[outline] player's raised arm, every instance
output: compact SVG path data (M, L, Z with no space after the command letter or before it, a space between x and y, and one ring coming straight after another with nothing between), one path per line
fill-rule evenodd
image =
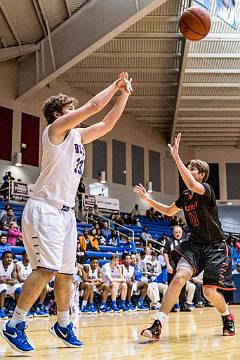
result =
M194 178L185 165L182 161L179 155L179 146L181 138L181 133L179 133L175 139L174 144L172 147L171 144L168 144L169 149L172 156L177 166L181 176L188 189L201 195L203 195L205 191L204 186Z
M128 73L123 72L119 74L118 79L105 89L100 92L84 105L76 110L74 109L73 105L66 106L63 113L54 112L56 119L51 125L49 131L50 136L65 136L70 129L74 128L86 119L102 110L110 101L117 91L122 88L129 86Z
M166 205L156 201L150 198L150 196L142 184L141 184L134 186L134 192L147 203L150 207L154 207L154 209L168 216L172 216L181 210L173 203L170 205Z
M126 86L123 86L120 88L121 94L113 107L101 122L90 126L87 128L81 128L80 131L83 144L89 143L103 136L112 130L115 125L120 118L124 110L128 100L129 95L131 95L132 89L131 83L132 79L126 79Z

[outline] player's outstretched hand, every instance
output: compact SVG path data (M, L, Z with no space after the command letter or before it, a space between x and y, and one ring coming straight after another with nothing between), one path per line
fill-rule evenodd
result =
M139 185L135 185L134 190L134 191L138 196L144 200L149 198L149 195L143 185L139 183Z
M176 138L175 136L174 144L172 147L171 144L168 144L168 147L173 158L176 159L179 155L178 150L179 152L179 146L181 138L181 134L180 132L177 136Z
M129 95L133 92L132 84L132 78L129 79L129 76L127 72L121 72L118 77L118 79L116 83L116 85L122 93L123 91Z

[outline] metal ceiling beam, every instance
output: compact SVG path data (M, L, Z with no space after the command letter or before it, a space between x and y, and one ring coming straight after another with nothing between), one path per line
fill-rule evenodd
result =
M176 39L181 39L183 36L179 33L174 33L176 32L170 33L165 33L141 32L124 32L117 36L118 39L165 39L169 40Z
M240 96L233 95L219 96L211 96L213 95L203 96L196 95L192 96L181 96L181 100L197 100L201 101L202 100L219 100L223 101L234 100L240 100Z
M223 140L229 138L230 138L237 141L239 138L239 136L235 134L235 136L230 135L229 137L227 133L226 133L222 135L218 134L214 135L215 134L211 134L205 133L207 134L199 134L193 135L195 134L189 135L190 134L184 135L183 133L183 138L187 141L189 139L191 140L196 139L196 141L199 141L200 139L209 140Z
M215 69L201 68L198 69L196 68L192 69L187 69L185 70L185 74L194 74L198 73L207 74L211 73L216 74L240 74L240 69L225 69L223 68L219 69L213 68Z
M188 145L189 146L194 146L198 147L202 146L206 147L207 146L229 146L234 147L236 143L237 142L229 141L215 141L207 142L209 141L204 142L194 141L195 142L190 141L186 141L186 142ZM184 143L184 140L183 141Z
M190 50L190 41L188 40L184 40L183 46L183 50L182 59L180 67L181 71L179 81L178 93L177 98L174 117L171 130L170 138L170 142L172 143L174 139L175 133L175 129L177 125L178 115L181 99L182 85L185 75L185 70L187 65L188 59L188 54Z
M142 121L146 120L144 121L156 121L154 120L159 121L170 120L173 118L170 116L160 116L158 117L154 116L156 117L152 116L138 116L137 115L136 120Z
M95 52L89 57L92 58L120 58L118 57L125 58L141 58L145 57L150 58L177 58L181 56L181 53L155 53L151 52L145 53L144 52L138 53L130 53L123 52L125 53L115 52L107 52L109 53L103 52Z
M123 70L122 68L113 67L111 68L94 67L88 68L84 67L84 68L79 67L75 67L68 71L68 74L73 75L78 74L84 71L85 75L87 73L111 73L115 74L115 75ZM138 74L141 73L154 73L161 74L177 73L179 72L179 68L171 68L173 69L167 68L140 68L142 67L136 68L130 68L128 67L127 69L130 74L134 72Z
M126 107L126 111L137 112L141 112L141 113L145 111L148 113L153 112L158 112L156 113L165 111L167 112L171 112L173 113L172 107L164 108L148 108L132 107Z
M139 20L167 1L165 0L143 0L139 3L140 11L137 9L135 0L124 0L118 1L106 0L102 1L92 0L82 7L77 12L51 33L51 38L56 66L56 70L54 71L50 49L49 37L44 39L40 42L41 50L37 52L37 57L34 53L23 58L19 65L19 76L18 99L20 101L46 85L78 63L83 59L91 54L96 50ZM115 69L114 74L118 71Z
M212 52L206 53L201 53L193 52L195 53L190 53L188 54L188 58L232 58L237 59L235 58L240 58L240 54L238 53L210 53Z
M207 107L202 108L198 107L199 108L193 107L195 108L179 108L178 111L179 112L183 111L188 112L204 112L202 111L209 112L224 112L222 111L233 112L240 113L240 109L238 108L232 108L224 107L226 108L221 107L217 108L205 108Z
M71 7L69 1L70 0L64 0L65 4L68 14L69 18L70 18L72 14L71 11Z
M205 87L209 88L213 87L222 88L240 88L240 83L226 83L222 82L224 83L182 83L183 87L192 87L201 88Z
M36 0L32 0L35 10L37 14L37 17L38 19L44 34L44 36L47 36L47 31L44 20L43 21L43 17L39 7L38 1Z
M196 122L200 125L201 125L201 122L207 121L208 123L211 122L216 122L218 123L220 121L239 122L240 120L240 116L232 116L227 118L227 120L226 121L225 117L211 117L205 116L207 117L201 116L203 117L194 117L190 116L188 117L178 117L178 121L180 122L184 122L185 121L189 123Z
M187 128L187 127L183 129L183 128L176 127L176 132L181 132L181 130L183 134L187 134L189 135L194 134L198 133L197 134L202 136L211 135L221 135L223 132L224 136L225 134L228 136L236 136L236 133L237 129L235 129L235 130L231 128L231 132L230 130L226 125L225 128L215 128L213 127L209 129L209 131L208 132L204 125L202 128ZM240 126L238 128L240 131Z
M0 49L0 62L7 61L7 60L22 56L27 55L33 53L39 49L39 46L34 44L30 44L26 45L16 46Z
M16 29L6 9L3 3L3 0L0 0L0 8L3 14L10 29L17 42L20 47L21 45L21 41Z
M134 88L144 88L148 87L155 88L164 88L175 87L179 84L177 83L173 83L169 82L169 83L147 83L148 82L144 83L136 82L134 80ZM70 83L71 87L79 87L83 88L85 87L89 89L93 87L99 87L104 88L109 83L105 82L86 82L72 83L70 80Z

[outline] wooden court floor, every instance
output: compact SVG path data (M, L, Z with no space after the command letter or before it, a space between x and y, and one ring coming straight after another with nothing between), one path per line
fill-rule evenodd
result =
M0 359L10 359L25 358L33 360L51 359L56 360L97 359L101 360L124 359L148 360L153 359L176 360L240 360L240 329L234 337L221 337L221 321L216 311L212 307L204 309L196 309L189 313L176 313L170 314L168 322L164 328L160 342L153 342L140 336L141 329L150 324L155 312L145 312L110 314L82 315L73 319L74 324L81 340L86 345L81 349L66 348L64 344L48 332L49 325L54 322L55 317L29 319L27 332L32 344L36 347L36 351L28 355L17 354L0 337ZM240 306L232 306L232 310L235 316L237 327L240 322Z

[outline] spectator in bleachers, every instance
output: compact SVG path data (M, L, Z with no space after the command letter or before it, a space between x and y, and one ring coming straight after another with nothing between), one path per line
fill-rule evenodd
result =
M236 267L232 272L232 274L240 274L240 261L238 261L236 265Z
M3 179L3 183L0 188L0 195L2 195L5 201L8 200L9 200L9 190L10 182L11 180L15 180L14 176L13 178L10 171L9 171L4 175Z
M111 231L109 227L108 222L104 222L101 231L102 236L106 239L106 243L108 244L111 238Z
M146 217L151 220L156 221L154 220L158 220L158 216L157 216L156 212L153 207L150 207L150 208L146 210Z
M185 225L185 220L184 222L183 218L179 218L178 221L178 226L181 226L183 229Z
M3 216L0 223L0 228L4 230L8 230L9 228L9 224L12 220L13 221L17 222L17 220L12 209L13 208L8 208L7 211L8 212L4 215Z
M104 283L102 272L99 265L99 260L97 257L93 257L90 262L90 265L84 265L84 269L86 273L87 279L88 282L92 284L93 288L93 291L101 294L101 304L99 309L103 312L107 312L109 310L107 306L107 300L110 290L108 285ZM95 309L94 305L93 307L92 305L92 309ZM91 310L91 306L90 305L89 310Z
M100 210L97 205L98 204L95 204L92 211L94 221L95 220L97 220L101 214Z
M130 236L124 237L125 239L125 241L122 247L123 254L124 253L128 253L130 254L136 251L136 246L134 242Z
M144 247L148 245L148 243L152 240L152 236L151 235L148 231L148 227L146 225L145 227L144 225L143 230L140 236L140 242Z
M147 294L148 283L142 281L138 282L135 281L135 274L134 276L135 271L134 266L131 265L131 258L130 254L126 253L122 255L122 260L123 264L121 266L123 275L126 280L127 286L127 290L126 307L124 303L123 302L121 306L122 310L133 310L133 306L131 301L132 293L135 292L140 292L139 297L137 305L137 310L142 310L144 311L149 309L144 305L144 300Z
M10 221L9 224L9 229L7 231L7 242L12 246L21 245L16 243L19 242L19 239L22 239L22 232L21 232L19 227L16 222L17 221ZM22 245L22 240L21 243Z
M119 246L120 242L120 238L119 233L117 230L113 229L111 231L111 238L110 238L108 243L107 241L107 245Z
M106 245L106 240L104 236L102 235L100 227L99 229L95 230L97 229L93 229L97 232L96 233L94 237L98 242L99 245Z
M158 256L156 252L154 251L152 251L151 256L151 258L145 258L144 262L146 263L146 269L147 271L146 275L148 280L148 282L154 282L156 281L158 276L162 273L162 267L158 259ZM167 284L160 282L158 282L158 289L161 294L164 295L167 290L168 286Z
M32 272L32 269L30 264L28 255L27 254L25 250L22 254L22 260L17 262L17 279L22 287L24 283L28 277ZM44 302L48 292L48 285L46 285L42 291L37 302L37 304L36 313L34 310L30 310L28 314L28 317L36 316L43 317L48 317L49 315L44 305Z
M123 225L126 226L132 225L132 221L130 216L128 214L124 214L122 218Z
M115 223L118 225L123 225L123 222L119 214L116 214L115 219Z
M7 213L8 208L9 209L13 209L12 208L10 204L6 204L4 208L5 209L1 211L0 216L0 223L3 216L4 215L8 214Z
M149 283L147 278L146 276L147 272L146 263L144 262L145 252L146 251L141 251L141 256L137 253L131 255L131 264L134 268L134 273L135 279L137 283L145 283L145 287L147 284L147 294L150 300L150 308L154 310L159 309L161 304L159 302L160 299L159 292L158 284L155 282Z
M85 252L90 250L91 251L99 251L99 245L97 239L96 239L91 235L88 234L88 230L86 229L84 229L83 233L84 234L79 237L80 249L80 251L85 253Z
M7 242L7 235L5 234L1 234L0 237L0 259L2 258L2 254L6 251L11 251L11 247Z
M138 205L139 204L135 204L135 205L131 212L131 217L134 218L141 216L140 215L140 213Z
M113 254L110 259L110 263L107 263L102 266L102 270L104 282L109 286L111 293L111 307L113 311L117 312L121 311L117 305L116 301L118 292L120 292L120 303L121 301L125 302L127 294L127 287L126 280L123 276L121 269L119 265L119 258L117 254Z
M6 295L10 295L14 297L17 303L17 301L21 292L21 287L17 279L17 266L13 261L13 253L10 251L5 251L2 255L2 259L0 262L0 319L6 319L7 317L6 311L4 305Z

